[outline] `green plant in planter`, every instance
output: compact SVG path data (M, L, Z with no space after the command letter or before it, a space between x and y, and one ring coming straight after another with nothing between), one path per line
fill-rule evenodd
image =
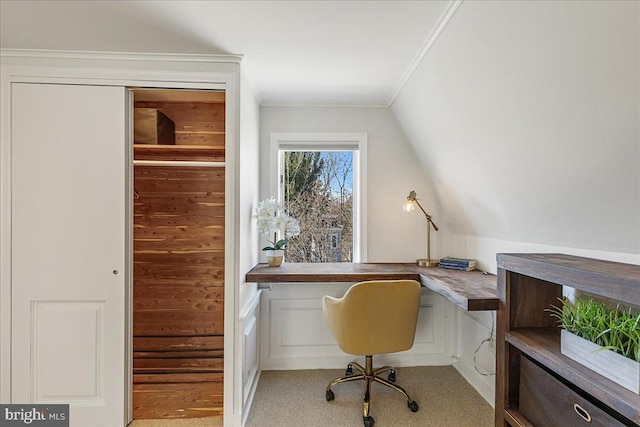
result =
M267 242L271 244L271 246L267 246L262 249L263 251L274 250L284 250L286 245L289 241L285 239L281 239L277 241L276 242L277 236L275 233L274 235L274 239L273 241L269 241Z
M603 350L612 350L640 363L640 314L634 314L631 309L626 309L619 305L614 309L609 308L603 303L590 298L584 298L578 297L573 305L567 298L559 299L561 303L560 307L552 305L547 311L551 312L551 316L557 318L561 327L574 334L601 346Z

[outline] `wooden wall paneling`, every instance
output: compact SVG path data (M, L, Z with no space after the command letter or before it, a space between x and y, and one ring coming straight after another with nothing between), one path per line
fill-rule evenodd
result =
M173 121L175 125L175 145L143 145L135 144L134 149L134 157L139 160L168 160L201 161L224 161L225 139L225 103L190 102L136 101L134 105L137 108L155 109L163 114Z
M222 349L224 344L224 338L221 336L204 336L182 337L134 337L133 340L134 345L138 351L191 351L217 349Z
M173 120L176 125L176 131L215 131L224 133L225 129L225 103L191 102L168 102L146 101L138 101L134 103L136 108L155 108Z
M195 418L222 415L223 401L222 373L219 373L219 381L184 383L149 383L139 384L134 381L133 396L133 414L145 414L137 418L147 418L151 419L164 418Z
M224 338L224 188L224 168L184 166L146 166L136 165L134 169L134 185L140 197L134 201L134 319L133 323L134 345L133 419L150 418L180 418L222 415Z
M134 370L138 373L197 373L220 372L223 368L222 358L218 357L203 357L197 358L171 357L167 358L162 353L161 358L147 357L137 357L134 361ZM200 356L206 356L205 354Z

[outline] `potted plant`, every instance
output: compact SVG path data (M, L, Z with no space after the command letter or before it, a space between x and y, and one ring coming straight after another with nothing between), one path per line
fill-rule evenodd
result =
M300 228L296 219L288 215L275 199L271 198L259 202L256 208L254 216L258 221L258 229L260 233L266 236L273 236L273 241L266 240L270 244L262 249L265 253L267 257L267 261L270 266L280 266L284 260L284 256L285 248L288 242L286 238L287 234L292 237L297 236L300 232ZM278 232L282 233L283 238L278 240Z
M568 298L561 299L561 307L552 306L550 310L552 316L557 318L561 328L561 353L634 392L640 395L640 315L618 305L615 309L608 307L605 303L589 298L578 297L573 303Z

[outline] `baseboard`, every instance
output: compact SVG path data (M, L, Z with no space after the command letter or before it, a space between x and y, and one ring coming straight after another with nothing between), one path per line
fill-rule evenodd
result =
M462 359L458 359L453 365L456 369L465 379L491 406L495 408L495 375L483 376L476 372L475 369Z
M338 356L308 357L288 357L272 358L262 361L261 370L293 370L316 369L343 369L349 363L353 361L357 361L359 357L346 354ZM374 363L376 366L389 365L396 367L431 366L442 366L451 365L451 355L442 353L426 354L408 354L404 355L398 354L378 355L374 357Z
M256 374L254 375L252 384L251 384L249 392L245 401L243 405L243 410L241 418L241 426L244 426L248 417L252 404L260 377L262 371L258 370Z

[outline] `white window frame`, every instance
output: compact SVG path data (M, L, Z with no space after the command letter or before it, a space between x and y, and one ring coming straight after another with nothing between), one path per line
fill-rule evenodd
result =
M367 232L366 212L367 140L367 133L304 133L274 132L270 135L270 194L282 203L283 195L283 181L284 165L282 151L353 151L353 254L352 258L353 262L367 262L367 249L366 238Z

